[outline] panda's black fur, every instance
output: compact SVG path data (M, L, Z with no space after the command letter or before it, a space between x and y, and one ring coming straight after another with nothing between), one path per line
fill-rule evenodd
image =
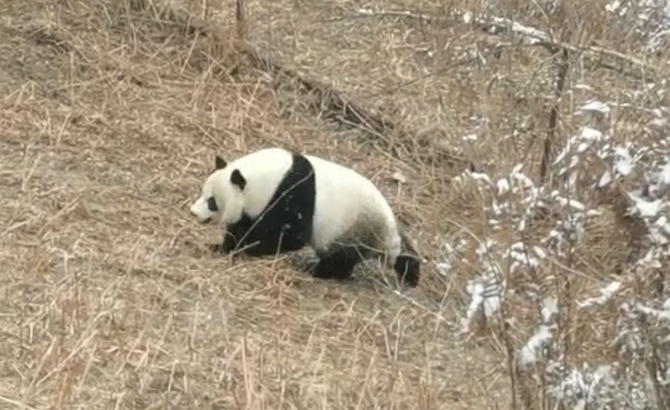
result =
M266 256L300 250L308 244L312 230L312 223L315 206L316 189L314 169L309 161L303 155L293 154L293 164L276 190L267 207L264 211L255 221L245 213L239 222L229 225L220 249L225 253L230 253L236 248L251 256ZM238 172L233 172L231 181L243 190L246 183L244 177Z

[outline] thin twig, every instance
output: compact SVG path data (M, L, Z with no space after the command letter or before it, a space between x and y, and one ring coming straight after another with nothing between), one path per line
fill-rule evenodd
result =
M548 169L552 159L551 153L554 143L559 113L560 102L564 91L569 67L569 54L568 50L564 48L559 53L558 69L556 81L554 100L550 112L547 135L544 141L543 154L540 166L540 176L541 182L545 180Z

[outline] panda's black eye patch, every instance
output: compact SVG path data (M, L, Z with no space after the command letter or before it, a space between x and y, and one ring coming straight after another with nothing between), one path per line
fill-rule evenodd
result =
M216 201L214 197L209 197L208 202L208 209L212 212L218 212L218 207Z

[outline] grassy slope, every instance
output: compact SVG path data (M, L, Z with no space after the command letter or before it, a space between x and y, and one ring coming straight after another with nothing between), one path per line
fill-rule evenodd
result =
M0 199L0 288L4 298L0 311L0 406L35 408L209 408L213 409L492 408L509 403L506 364L500 343L463 343L455 334L462 309L458 292L473 274L471 249L448 282L427 265L420 287L402 297L388 290L380 274L362 270L354 283L318 282L296 271L292 258L232 261L209 256L203 244L219 239L217 228L197 226L186 214L215 151L231 157L274 143L338 160L370 176L383 190L428 259L439 260L442 238L460 232L483 236L483 207L472 188L450 186L449 179L463 170L433 160L439 151L459 145L467 156L493 173L509 171L520 160L536 171L540 147L531 143L546 116L552 68L538 49L506 47L502 58L483 65L467 53L487 45L485 36L464 26L426 27L412 20L338 17L344 10L356 10L354 2L250 2L252 43L311 76L331 84L416 132L411 140L386 136L406 154L398 159L361 134L318 119L307 111L302 97L242 63L235 72L225 72L243 61L232 46L232 2L209 2L206 13L201 2L177 3L181 11L217 22L215 39L184 34L176 22L157 18L159 10L132 11L124 2L88 0L22 2L7 0L0 6L0 182L4 192ZM605 74L583 71L596 91L606 94L612 81ZM474 133L481 137L471 145L462 143L461 136ZM399 187L392 174L404 174L409 182ZM379 7L404 6L399 2L377 1ZM564 121L565 132L575 125Z

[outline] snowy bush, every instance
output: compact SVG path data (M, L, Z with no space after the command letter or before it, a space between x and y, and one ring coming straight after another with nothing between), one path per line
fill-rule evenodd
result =
M525 308L535 306L535 324L526 323L533 331L522 336L509 334L505 336L515 350L516 376L520 383L520 396L528 405L538 394L529 392L534 385L544 398L569 409L659 409L670 404L670 285L668 278L670 227L670 149L667 114L659 110L648 110L650 124L667 137L646 145L641 141L618 141L614 127L606 126L600 130L585 124L562 147L551 167L552 181L539 185L517 165L504 175L493 176L468 171L459 177L459 184L474 184L486 202L488 238L477 245L476 260L479 276L468 283L466 291L470 297L463 320L463 331L470 331L478 314L488 321L501 317L509 323L523 321L523 315L516 315ZM587 245L593 239L596 226L601 226L602 237L623 235L620 240L637 246L619 272L608 272L602 277L589 275L581 261L590 251ZM616 105L592 101L579 108L576 115L583 116L594 111L607 118ZM493 239L500 230L506 230L509 240L503 243ZM614 211L616 218L602 219Z
M621 19L627 22L632 22L637 33L645 43L645 48L649 51L660 51L665 47L670 45L670 19L670 3L666 0L642 0L632 1L612 0L605 7L608 13L614 17Z

